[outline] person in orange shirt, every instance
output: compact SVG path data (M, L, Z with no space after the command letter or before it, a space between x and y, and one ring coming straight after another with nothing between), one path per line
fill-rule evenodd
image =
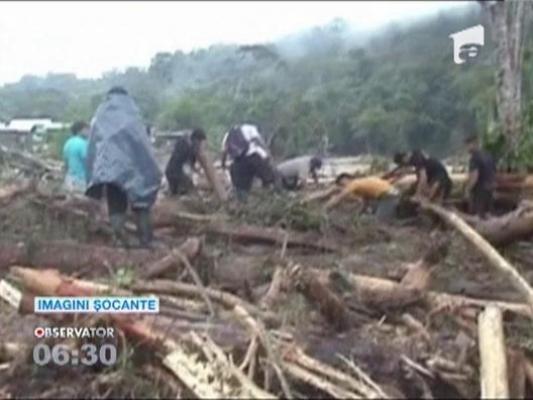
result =
M348 198L355 198L363 200L362 210L366 209L368 205L375 205L375 213L378 219L384 220L389 219L395 216L396 210L400 197L400 192L388 180L375 176L356 178L349 174L343 173L337 177L336 184L342 188L340 192L329 200L324 207L325 211L329 210L337 205L342 201Z

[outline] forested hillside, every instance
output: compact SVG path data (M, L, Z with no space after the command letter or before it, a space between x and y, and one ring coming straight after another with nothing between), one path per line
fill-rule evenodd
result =
M195 126L203 126L212 137L218 138L230 124L243 121L257 122L268 137L274 136L273 146L278 156L288 156L318 147L327 134L330 150L338 154L356 154L364 152L388 153L403 148L420 147L435 155L444 156L460 149L463 136L474 133L488 134L498 127L493 123L495 94L493 57L489 34L475 64L457 65L453 64L451 33L483 22L480 6L473 4L462 9L443 13L431 18L403 25L392 25L371 34L359 32L341 20L297 34L274 43L251 46L218 45L188 53L156 53L148 69L130 68L123 72L111 72L96 80L81 80L72 75L50 75L44 78L28 77L0 89L0 118L46 115L64 120L89 119L106 89L115 84L122 84L135 96L148 122L162 129L179 129ZM526 106L533 92L531 50L531 42L525 57L524 75Z

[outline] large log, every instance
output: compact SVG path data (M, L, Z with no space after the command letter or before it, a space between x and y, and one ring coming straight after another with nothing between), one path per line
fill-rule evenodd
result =
M167 271L174 267L176 268L183 264L181 258L175 252L171 251L170 253L152 264L148 265L140 275L144 279L151 279L162 275ZM190 238L178 248L180 253L185 255L189 259L191 259L199 254L201 250L201 240L198 238Z
M306 298L312 304L316 305L319 311L326 321L334 327L338 331L346 330L351 325L347 308L343 302L332 290L328 288L327 284L320 279L320 274L310 269L303 268L298 265L294 265L290 271L290 276L294 281L294 285Z
M178 228L183 227L187 228L192 226L197 231L208 233L215 235L228 237L236 241L251 242L257 242L282 245L287 237L287 246L292 247L301 247L312 248L324 251L339 251L343 248L336 243L325 238L311 233L303 233L291 231L279 228L267 227L244 224L238 225L225 221L225 216L216 214L210 215L195 214L186 212L180 209L178 204L174 201L162 200L153 208L153 226L158 228L172 226Z
M488 219L481 219L475 216L463 214L458 214L467 222L482 236L489 242L496 246L501 246L506 245L518 240L529 239L533 234L533 207L531 203L523 202L516 210L502 216L496 217L492 217Z
M490 265L505 276L510 282L524 297L527 302L533 311L533 290L529 284L516 270L510 263L506 260L478 233L454 212L451 212L438 205L423 201L418 203L424 208L431 211L440 217L450 225L456 229L483 255Z
M209 223L215 221L223 220L225 216L216 214L209 215L192 213L184 211L176 201L175 199L169 198L158 201L152 210L152 224L154 228L173 227L180 227L201 226Z
M249 225L234 225L227 223L223 223L216 222L210 224L206 227L206 231L212 234L225 236L237 241L250 242L259 242L282 245L286 242L287 247L302 247L331 252L342 251L342 246L323 237L305 233L294 232L279 228L264 227Z
M0 245L0 270L13 265L27 265L39 268L53 268L69 274L108 272L120 267L129 266L135 268L141 268L163 258L167 254L160 250L154 251L143 249L128 249L82 244L65 241L40 241L21 243L8 242L2 241ZM194 246L190 243L182 248L187 257L193 258L199 250L199 246Z
M481 398L496 399L505 399L509 397L509 392L507 371L506 350L503 328L503 323L501 310L494 306L490 306L478 316L479 338L479 347L481 367L480 379L481 387Z
M524 191L528 192L533 190L533 175L510 174L498 173L495 179L495 191L501 193L513 191ZM404 190L408 188L416 182L416 174L407 174L396 181L395 184L399 189ZM463 188L468 179L468 174L464 173L453 173L449 175L455 188Z
M498 301L494 301L489 299L479 299L433 291L428 291L423 294L422 300L426 305L432 309L440 309L444 307L458 308L465 307L472 308L480 310L491 304L495 305L505 311L521 315L532 318L533 314L528 304ZM346 277L359 291L363 291L363 296L371 298L375 297L379 298L388 296L387 293L397 291L406 290L401 284L387 279L349 273Z

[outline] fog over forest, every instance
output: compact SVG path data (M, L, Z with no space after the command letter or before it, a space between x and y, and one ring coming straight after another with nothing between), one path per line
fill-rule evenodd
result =
M178 130L195 126L202 126L213 139L219 139L229 125L243 121L257 122L267 137L275 136L273 143L274 154L280 158L315 150L325 136L329 139L330 151L337 154L357 154L370 152L388 154L399 149L422 148L437 156L445 156L460 150L463 137L473 133L488 134L495 129L495 96L493 48L489 35L475 63L459 65L453 64L451 33L485 22L477 3L463 8L440 12L431 17L390 24L374 32L363 31L341 19L288 36L274 42L243 46L235 45L216 45L187 53L181 51L155 54L148 68L131 67L123 71L109 71L99 79L78 79L72 74L50 74L45 77L25 76L17 83L4 85L0 90L0 120L21 116L47 116L66 121L90 118L106 90L113 85L124 85L136 99L147 122L161 130ZM524 99L533 91L531 53L533 42L528 41L524 65Z

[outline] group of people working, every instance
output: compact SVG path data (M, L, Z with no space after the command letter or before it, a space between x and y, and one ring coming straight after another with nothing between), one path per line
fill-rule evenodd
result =
M140 247L150 247L153 237L150 221L150 210L154 203L161 185L162 174L155 157L148 132L142 121L141 114L134 101L122 87L115 87L108 92L106 98L98 107L90 125L84 122L77 122L72 127L72 135L65 143L63 153L66 167L65 188L69 191L79 192L96 199L106 199L109 216L115 243L129 247L125 227L127 211L129 207L135 216L139 243ZM231 127L222 140L221 166L226 171L228 157L232 160L229 173L236 196L240 201L245 201L256 177L264 187L270 187L276 190L297 190L306 184L310 176L318 183L318 172L322 167L321 157L307 156L295 158L274 166L267 146L257 127L251 124L242 124ZM406 168L414 168L417 176L415 196L439 202L444 200L451 194L452 182L444 165L438 160L428 156L419 150L408 153L397 153L393 158L398 167L381 177L376 176L356 178L348 174L342 174L335 179L339 191L325 204L325 210L331 209L345 199L351 197L362 198L364 209L371 205L379 219L387 219L394 216L400 197L400 192L393 184ZM195 129L176 138L172 153L164 171L170 193L176 195L185 194L194 187L192 172L197 170L196 163L200 150L208 139L203 129ZM484 217L490 211L495 174L495 165L490 155L482 150L476 138L470 138L467 143L471 156L467 188L472 212Z
M64 144L63 153L66 170L64 186L67 191L84 194L99 200L105 197L115 243L130 247L125 230L127 211L129 207L135 216L140 247L150 247L153 237L150 221L150 210L154 203L161 185L162 174L155 158L149 134L142 120L140 112L134 101L122 87L115 87L108 92L106 98L98 107L90 125L84 122L77 122L71 127L72 135ZM250 124L234 125L224 136L222 147L222 166L225 170L228 156L233 160L229 169L231 179L237 198L244 201L256 177L260 179L264 187L295 189L305 184L310 174L317 180L316 171L323 165L319 157L301 157L275 167L272 163L268 148L256 126ZM196 162L200 150L207 139L205 132L201 129L195 129L191 132L181 135L176 140L173 151L165 169L165 174L171 194L176 195L187 193L193 188L192 171L197 171Z
M271 187L277 190L283 189L295 190L306 185L309 175L318 183L317 171L322 167L322 158L315 156L303 156L286 161L276 166L272 164L272 159L267 146L257 126L250 124L234 125L223 137L221 153L221 166L223 170L227 170L227 159L231 158L232 162L229 168L231 181L238 199L244 201L252 187L255 178L259 179L263 187ZM170 192L174 195L184 194L190 191L193 186L191 175L192 171L197 171L196 162L202 143L208 139L202 129L195 129L191 132L182 134L177 138L169 161L166 166L165 173Z
M397 206L400 201L400 191L395 187L395 183L407 169L414 169L416 176L416 181L412 195L416 198L424 198L432 202L441 203L450 196L452 189L452 181L443 163L439 160L425 154L418 149L409 153L395 153L394 158L396 168L380 177L376 176L355 178L349 174L342 174L337 177L336 184L341 188L340 192L331 198L326 204L326 210L330 209L338 204L344 199L355 196L363 200L363 210L372 204L377 217L381 219L389 219L395 215ZM496 170L496 165L491 155L480 147L477 137L473 136L464 141L470 154L469 171L464 193L471 213L483 218L491 211L495 184Z

